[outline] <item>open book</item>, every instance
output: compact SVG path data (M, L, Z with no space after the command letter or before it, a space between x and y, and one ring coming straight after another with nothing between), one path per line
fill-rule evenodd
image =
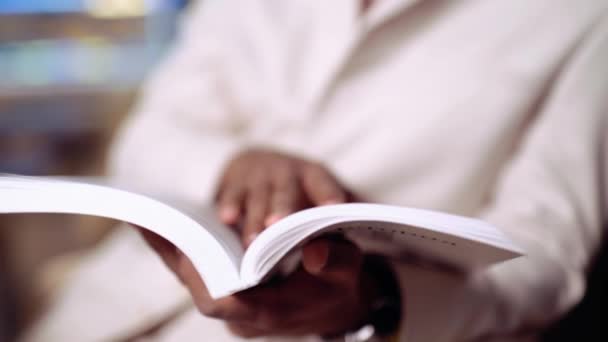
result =
M258 236L245 252L235 231L217 221L212 210L178 205L171 201L163 201L144 195L102 185L52 178L11 176L0 176L0 213L57 213L90 215L110 218L130 223L152 231L170 241L190 259L206 284L212 297L219 298L255 286L269 276L288 255L297 255L298 247L308 240L322 234L335 233L343 234L371 252L384 254L392 257L417 256L464 270L474 269L520 256L522 252L496 228L482 221L433 211L384 205L359 203L323 206L301 211L290 215L270 226Z

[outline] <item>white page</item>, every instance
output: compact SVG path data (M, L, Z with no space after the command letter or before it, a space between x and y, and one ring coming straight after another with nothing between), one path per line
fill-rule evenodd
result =
M211 295L216 298L240 289L239 269L242 256L242 249L234 246L239 244L237 238L229 234L216 224L210 223L204 228L193 219L173 208L156 200L140 195L121 190L95 185L34 177L0 176L0 213L57 213L90 215L110 218L130 223L152 231L173 243L189 257L205 282Z
M333 231L344 233L368 251L396 257L417 255L464 270L478 268L520 256L524 252L506 237L499 229L485 222L470 218L433 211L384 205L355 203L325 206L305 210L289 216L266 229L252 244L246 253L241 268L241 279L248 284L254 284L259 281L292 249L306 240L321 233Z
M207 285L212 297L218 298L258 284L287 254L304 241L321 233L336 231L345 234L361 245L365 250L397 257L405 252L427 256L468 270L516 257L522 254L521 250L504 236L500 230L482 221L433 211L373 204L344 204L313 208L293 214L272 225L259 235L244 255L237 235L217 221L213 213L189 209L181 204L176 204L179 210L151 198L133 193L103 186L36 177L0 176L0 213L56 213L81 214L107 217L135 224L155 232L173 243L189 257Z

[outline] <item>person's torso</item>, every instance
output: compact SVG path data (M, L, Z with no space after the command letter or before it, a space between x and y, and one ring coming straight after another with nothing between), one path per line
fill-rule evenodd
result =
M390 0L379 1L363 16L354 0L342 0L320 3L301 1L253 1L244 6L235 23L243 33L227 63L230 96L243 119L243 133L251 144L270 146L325 162L344 182L372 200L396 204L439 209L464 214L474 214L482 205L501 171L539 111L560 68L591 24L601 1L473 1Z

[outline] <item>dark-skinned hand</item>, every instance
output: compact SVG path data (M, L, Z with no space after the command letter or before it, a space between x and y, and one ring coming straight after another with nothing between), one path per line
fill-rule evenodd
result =
M355 245L341 238L331 237L321 237L307 243L302 250L302 264L296 271L284 278L277 279L231 296L215 300L210 297L204 283L188 258L170 243L155 234L141 229L144 237L189 290L199 311L206 316L224 320L234 334L244 337L269 336L333 335L340 334L356 327L367 318L374 286L373 279L362 269L364 255ZM249 150L238 155L227 165L219 186L216 198L220 218L229 225L238 226L245 246L249 245L254 238L270 224L293 212L307 207L345 202L353 197L337 180L328 169L317 163L275 152L260 150Z
M216 197L219 217L226 224L239 227L243 241L247 247L256 236L268 226L291 213L309 207L348 202L354 200L353 196L326 167L318 163L272 151L252 149L241 153L229 162L221 178Z

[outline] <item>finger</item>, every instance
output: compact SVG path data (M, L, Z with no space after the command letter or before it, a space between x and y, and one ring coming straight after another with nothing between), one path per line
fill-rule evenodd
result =
M240 181L236 180L234 181L227 181L219 192L217 197L218 215L222 222L229 225L233 225L237 223L240 217L242 211L243 201L245 197L245 187Z
M337 288L315 276L308 273L301 268L288 277L272 285L260 286L236 294L246 302L259 303L259 309L254 320L241 323L265 331L265 335L275 335L283 333L290 335L299 334L308 334L327 330L319 330L323 325L329 311L333 316L330 322L335 322L336 318L334 308L338 307L342 311L346 306L342 304L344 300L344 294L353 299L352 291L345 292L342 287Z
M327 238L320 238L312 241L303 247L302 263L307 272L335 285L345 285L357 283L361 271L363 259L363 254L359 248L351 242L340 238L335 239Z
M147 243L161 258L168 268L175 272L177 268L177 261L178 251L176 247L170 242L164 238L157 234L144 228L137 226L133 225L141 235Z
M328 284L321 282L301 269L287 277L277 282L256 287L236 294L240 298L245 302L252 303L260 303L255 319L243 323L261 330L265 331L267 335L282 331L286 332L292 330L312 312L323 311L319 309L333 302L333 298L326 298L331 291ZM312 297L320 302L311 301Z
M228 322L227 325L228 328L234 335L245 338L251 338L264 336L269 335L267 331L245 324L237 322Z
M231 296L225 297L215 300L211 297L204 282L190 260L186 256L182 254L179 263L178 272L181 276L183 284L187 287L193 298L199 311L205 316L228 321L250 321L256 318L258 309L256 303L249 302L245 302L235 296Z
M264 178L260 177L261 179L254 181L248 190L247 193L245 208L245 215L242 236L243 242L245 246L249 246L259 233L263 231L265 227L264 223L269 206L270 190L269 182Z
M337 312L333 312L326 310L322 312L314 312L308 311L299 313L298 319L280 326L273 325L269 327L263 325L259 325L258 322L228 322L227 325L229 330L234 334L240 337L247 338L279 336L293 336L316 335L329 335L331 332L347 330L340 327L343 325L340 321L344 313L342 308Z
M372 202L372 200L368 199L360 194L355 192L346 190L346 202L351 202L349 203L358 202Z
M323 238L319 238L312 241L308 243L303 247L302 254L302 263L305 270L311 274L315 275L320 273L327 264L329 260L330 247L330 243L327 239Z
M296 173L291 166L285 164L277 168L273 182L269 213L265 220L265 225L268 226L274 223L284 217L297 210L300 204L303 194L301 193Z
M234 296L225 297L218 300L212 299L203 280L189 258L167 240L152 232L139 227L136 227L143 237L150 245L162 258L167 265L188 289L195 301L200 312L209 317L221 319L229 321L245 321L254 319L257 314L257 309L253 303L246 303Z
M347 196L343 188L335 178L328 170L321 166L316 164L308 164L304 169L301 175L302 186L313 204L318 205L323 205L341 203L346 201Z

